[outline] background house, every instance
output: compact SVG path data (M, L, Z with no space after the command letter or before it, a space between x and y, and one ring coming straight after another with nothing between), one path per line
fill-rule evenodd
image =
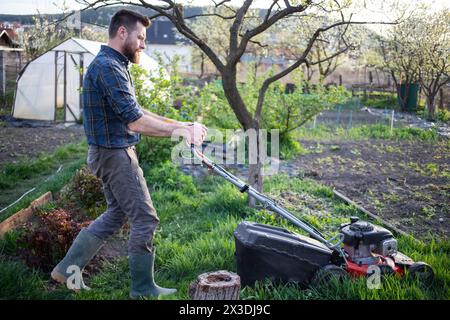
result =
M3 95L9 90L11 90L14 88L17 75L20 71L24 63L23 58L23 49L19 48L19 45L17 41L17 34L9 24L0 23L0 94Z
M163 62L166 63L173 60L175 56L180 56L179 67L179 71L184 74L192 73L192 46L187 43L177 40L176 36L176 32L173 27L173 24L168 20L163 18L159 18L152 21L151 25L147 30L147 43L145 51L148 55L154 58L161 57Z

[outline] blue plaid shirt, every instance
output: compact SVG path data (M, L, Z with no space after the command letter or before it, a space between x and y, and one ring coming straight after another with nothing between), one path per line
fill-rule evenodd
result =
M133 85L128 68L129 60L119 52L108 46L102 45L101 50L89 66L83 82L82 96L83 98L83 122L88 144L109 148L123 148L137 144L140 139L140 134L130 131L126 125L137 120L144 114L136 99Z

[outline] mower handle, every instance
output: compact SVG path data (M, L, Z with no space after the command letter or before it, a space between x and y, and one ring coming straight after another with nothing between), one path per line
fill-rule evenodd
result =
M343 240L343 235L339 234L331 239L330 240L326 240L324 235L314 227L308 223L299 219L284 208L280 206L273 200L262 194L255 189L224 169L224 168L214 163L202 153L196 149L195 145L191 143L191 153L201 161L206 166L211 170L218 174L239 188L240 192L245 192L263 204L264 207L269 209L284 217L296 226L309 234L313 238L324 244L329 248L338 251L342 253L340 246ZM333 243L337 238L338 242L333 244Z

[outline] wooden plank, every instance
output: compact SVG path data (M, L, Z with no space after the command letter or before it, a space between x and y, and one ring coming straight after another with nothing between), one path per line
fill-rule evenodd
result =
M411 235L401 230L385 220L378 216L372 213L355 202L344 195L340 192L335 189L334 188L333 192L336 196L342 200L343 200L349 204L353 205L358 209L366 214L376 220L378 220L384 224L387 227L397 233L409 238ZM417 241L417 240L413 238L413 239Z
M30 220L34 213L36 208L42 205L47 203L53 199L51 191L49 191L35 200L26 208L19 211L7 219L0 223L0 239L8 232L22 225Z

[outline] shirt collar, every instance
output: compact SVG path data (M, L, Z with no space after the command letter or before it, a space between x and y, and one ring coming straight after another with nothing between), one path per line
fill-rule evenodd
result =
M102 51L118 60L122 63L127 67L129 63L130 62L128 58L123 55L123 54L109 46L105 45L101 45L101 51Z

